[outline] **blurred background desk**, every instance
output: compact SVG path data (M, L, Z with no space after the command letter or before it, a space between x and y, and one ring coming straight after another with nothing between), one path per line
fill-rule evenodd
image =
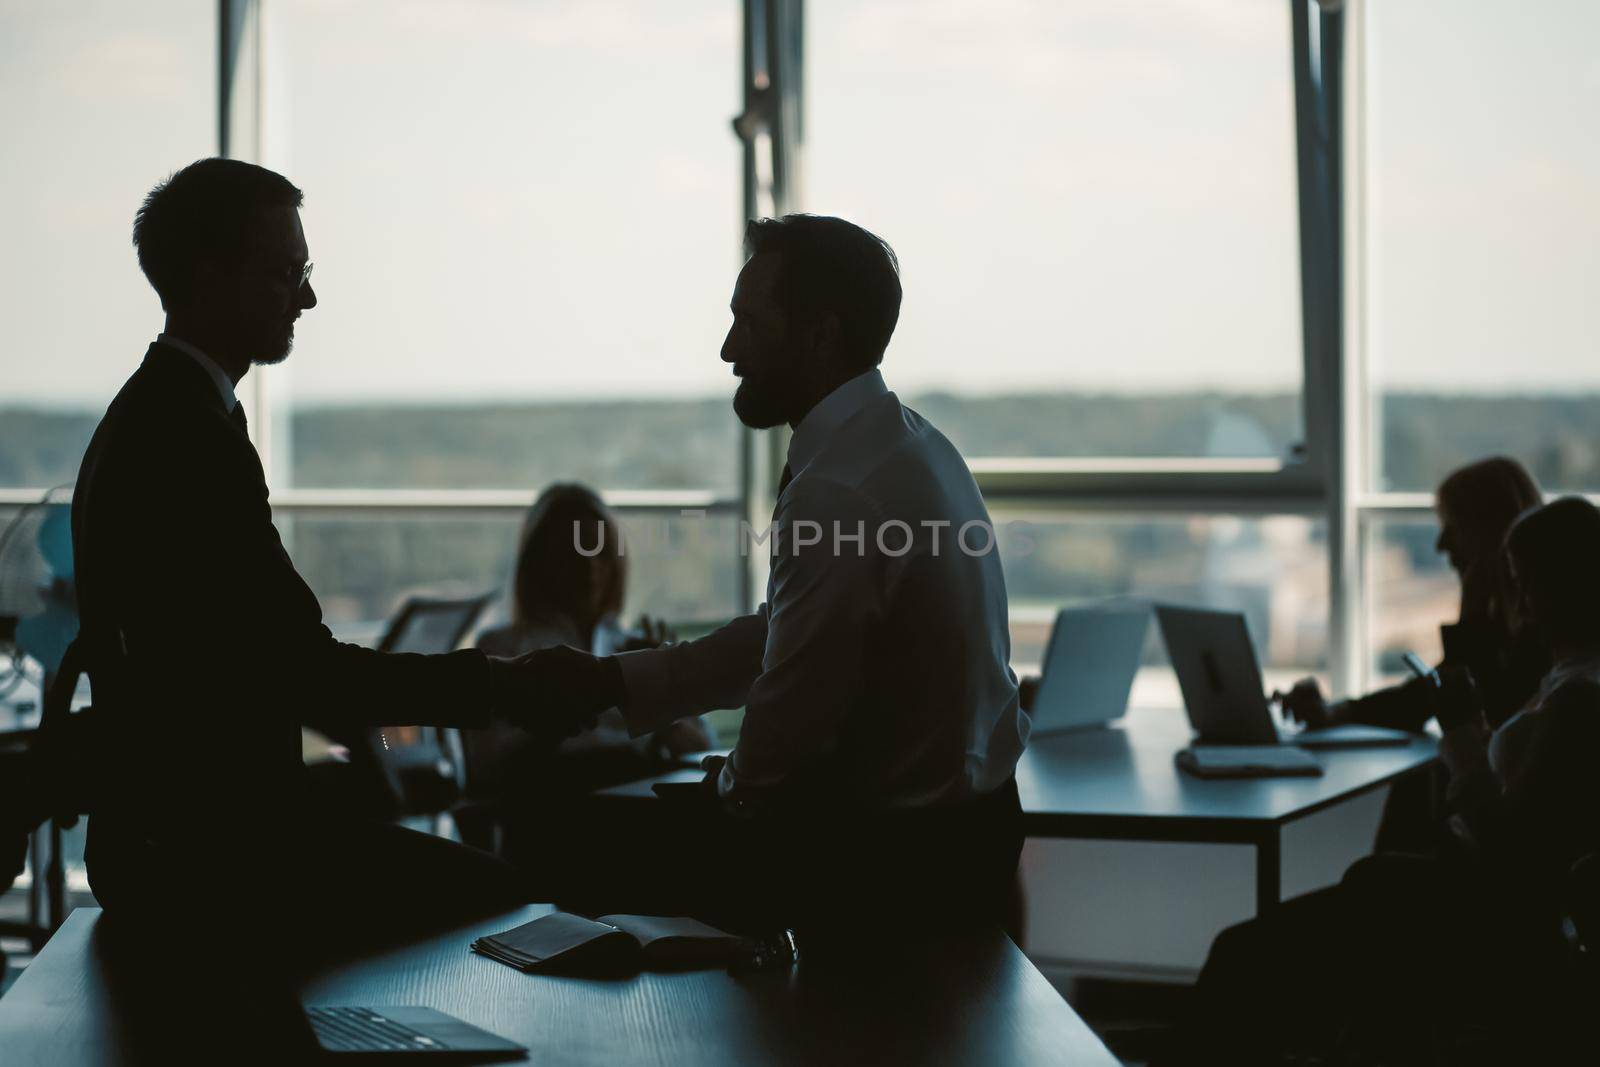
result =
M1406 746L1325 750L1314 753L1324 772L1319 778L1201 780L1176 769L1173 756L1190 742L1191 730L1181 709L1140 708L1115 725L1032 740L1017 766L1017 782L1029 838L1081 839L1250 845L1256 852L1256 908L1258 913L1277 905L1281 894L1281 842L1283 828L1292 822L1370 792L1432 765L1438 752L1436 739L1421 735ZM650 787L656 781L693 781L702 776L697 770L681 770L653 779L603 790L601 796L655 799Z
M950 940L919 936L890 950L874 943L803 954L795 968L736 976L712 970L607 980L527 975L467 951L472 938L511 927L550 912L549 906L534 905L424 941L335 967L308 982L300 991L304 1004L419 1004L442 1010L529 1047L529 1062L543 1067L642 1063L710 1067L715 1065L848 1063L1057 1064L1114 1067L1117 1061L1046 980L997 928ZM126 1063L118 996L92 936L101 912L85 907L75 912L0 1004L0 1043L8 1062L68 1065ZM215 964L192 945L195 984L215 980ZM240 1050L212 1050L221 1061L249 1046L250 1034L240 1033ZM181 1007L187 991L173 988L169 1000Z
M1324 771L1320 777L1204 780L1182 773L1173 764L1174 755L1189 743L1192 733L1182 712L1175 709L1135 709L1122 724L1034 740L1018 763L1017 781L1029 837L1253 845L1256 851L1256 906L1258 913L1278 904L1281 890L1281 838L1284 825L1428 768L1437 756L1437 741L1420 736L1405 746L1324 750L1313 753Z

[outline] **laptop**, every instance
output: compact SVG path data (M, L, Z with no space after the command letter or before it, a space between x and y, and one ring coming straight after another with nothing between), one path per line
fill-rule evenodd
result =
M1141 661L1150 615L1148 604L1123 602L1118 604L1096 604L1063 608L1057 615L1046 650L1041 678L1030 713L1032 737L1104 726L1122 717Z
M323 1052L340 1056L347 1054L426 1057L431 1062L485 1062L525 1058L526 1048L436 1010L415 1006L357 1007L343 1006L314 1006L305 1008L305 1016Z
M1322 729L1280 732L1271 712L1255 651L1243 613L1162 604L1154 609L1184 698L1187 712L1199 744L1232 746L1292 744L1301 748L1333 748L1405 745L1413 738L1403 731L1360 725L1340 725Z

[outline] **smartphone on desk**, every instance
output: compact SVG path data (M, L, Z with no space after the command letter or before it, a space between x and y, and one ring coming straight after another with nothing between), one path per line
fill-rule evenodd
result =
M715 798L715 794L707 789L702 781L665 781L652 783L651 789L661 799L673 802L691 802L697 799L703 801Z

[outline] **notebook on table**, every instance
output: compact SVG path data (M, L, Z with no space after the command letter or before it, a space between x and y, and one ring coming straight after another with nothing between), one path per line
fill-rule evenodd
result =
M1178 752L1174 760L1180 769L1202 778L1248 778L1290 776L1319 776L1323 773L1320 764L1307 752L1294 746L1282 745L1194 745Z
M495 935L477 938L471 950L528 973L563 973L606 972L628 968L673 970L729 966L750 953L751 940L732 935L691 918L607 914L596 921L560 911Z

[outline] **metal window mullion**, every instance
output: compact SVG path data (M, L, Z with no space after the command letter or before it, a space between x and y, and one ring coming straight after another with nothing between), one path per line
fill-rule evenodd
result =
M756 113L760 103L761 88L756 82L761 63L758 47L765 15L764 0L744 0L742 24L742 113L733 120L733 128L741 143L741 208L738 223L741 241L744 223L758 213L759 173L757 163L757 140L746 120ZM755 431L740 423L739 489L742 516L754 526L757 521L756 504L758 497L760 442ZM739 594L741 609L752 611L756 605L757 569L759 562L752 553L739 562Z
M803 126L803 0L743 0L743 108L732 124L742 143L742 193L741 234L744 221L767 213L782 214L798 209L801 180L801 150ZM787 446L787 430L755 431L741 428L740 485L746 520L756 527L766 525ZM753 609L765 580L766 559L763 553L749 553L742 562L740 578L744 607ZM764 191L761 183L763 171L770 175L770 188Z
M1352 473L1346 442L1347 394L1343 353L1342 160L1342 15L1312 0L1289 0L1292 14L1304 368L1308 455L1324 486L1328 542L1330 663L1335 692L1349 691L1357 681L1360 597L1360 550L1358 531L1348 507Z
M263 87L263 24L260 0L218 0L217 154L221 157L260 163L261 147ZM251 437L257 449L269 487L275 484L272 412L263 369L239 382L239 399L248 412Z
M1372 404L1368 372L1369 347L1366 168L1367 154L1365 17L1359 2L1345 4L1341 43L1341 95L1342 201L1345 212L1341 234L1346 248L1344 286L1345 314L1343 445L1345 479L1341 491L1342 520L1353 551L1349 570L1343 573L1341 594L1349 605L1344 622L1345 640L1353 652L1353 664L1347 657L1347 692L1366 692L1371 685L1371 639L1375 596L1371 546L1372 533L1363 504L1369 492L1372 474Z

